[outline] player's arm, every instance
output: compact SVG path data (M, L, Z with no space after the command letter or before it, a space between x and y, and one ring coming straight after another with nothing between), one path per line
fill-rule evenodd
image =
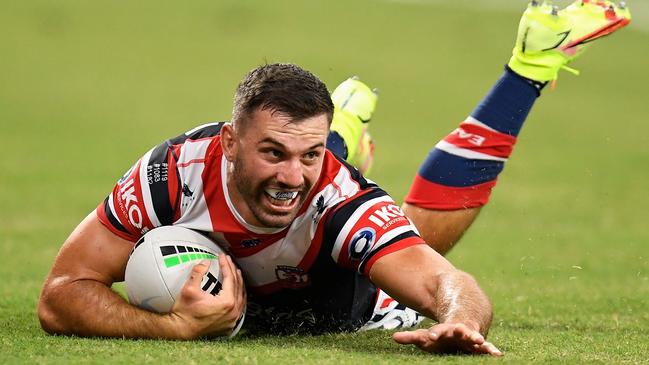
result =
M117 236L105 227L93 212L80 223L63 245L45 282L38 304L38 316L44 330L52 334L139 338L189 339L205 336L224 335L231 333L245 302L245 292L241 275L228 256L221 255L219 263L223 274L223 289L216 297L200 290L201 279L208 269L209 263L196 265L178 300L169 314L160 314L149 312L131 305L110 288L113 283L123 280L124 271L133 243Z
M484 337L489 330L492 314L491 304L472 277L456 269L444 258L424 242L409 219L385 192L356 173L355 177L363 190L343 203L333 208L325 222L324 246L331 245L331 256L336 264L354 270L366 276L375 284L399 302L440 322L429 331L406 332L395 336L395 340L401 343L412 343L430 352L461 351L498 354L493 345L484 343Z
M408 247L381 257L370 268L370 279L377 285L402 304L414 309L439 322L430 328L395 333L393 339L402 344L413 344L426 351L433 352L455 352L482 353L500 356L501 352L492 344L485 340L492 318L492 307L487 297L470 275L454 268L447 260L427 245L421 244Z
M230 260L219 259L224 281L221 292L215 297L200 290L200 282L209 267L201 264L197 265L169 314L154 314L132 306L110 289L113 283L124 280L125 268L134 243L144 232L158 226L171 224L176 216L177 203L174 198L180 188L175 171L175 159L168 142L164 142L147 152L118 182L103 203L80 223L63 245L45 282L39 302L38 313L43 328L50 333L96 336L160 338L179 339L230 333L245 302L245 292L241 276ZM219 123L202 126L169 141L180 144L189 138L196 139L217 134L220 127Z

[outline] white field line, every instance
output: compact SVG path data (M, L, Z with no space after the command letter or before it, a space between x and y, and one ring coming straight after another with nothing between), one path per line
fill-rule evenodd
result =
M418 6L436 6L443 5L452 7L452 6L490 11L522 12L529 1L515 0L383 0L384 2ZM627 29L638 31L645 33L649 33L649 1L645 0L628 0L626 1L630 8L632 13L632 21ZM567 0L554 1L554 3L560 6L566 6L572 2Z

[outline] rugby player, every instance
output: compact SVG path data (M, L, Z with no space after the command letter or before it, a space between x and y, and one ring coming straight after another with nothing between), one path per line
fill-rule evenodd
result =
M523 16L514 53L502 78L469 118L432 151L415 180L402 211L388 195L344 160L344 155L366 169L372 146L362 123L370 117L376 101L367 91L356 93L357 80L351 80L333 94L336 110L323 83L310 73L292 64L264 65L248 73L237 89L231 123L206 124L152 148L120 179L109 196L77 226L59 252L39 300L38 315L44 329L50 333L92 336L185 339L229 334L248 300L246 326L311 332L411 327L422 321L419 312L439 322L430 328L395 333L393 338L401 344L413 344L426 351L502 354L495 346L485 340L493 316L490 302L472 277L455 268L431 247L450 247L470 225L481 206L485 204L531 105L547 81L556 80L557 73L581 52L586 43L617 30L629 22L628 10L605 2L582 1L562 10L533 2ZM221 292L215 297L201 291L200 282L210 262L197 264L170 314L158 315L130 305L109 288L115 282L123 280L125 266L134 242L149 230L160 225L177 225L205 232L229 252L218 259L224 278ZM363 94L370 99L357 102Z

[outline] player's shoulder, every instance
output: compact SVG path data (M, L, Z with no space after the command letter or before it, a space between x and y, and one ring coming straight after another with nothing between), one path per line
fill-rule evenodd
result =
M334 188L331 195L337 196L335 204L329 205L332 207L328 224L330 226L341 226L356 213L367 209L379 202L385 202L394 204L394 200L382 189L373 181L364 177L358 170L341 158L332 153L328 152L323 167L325 176L330 182L329 186Z
M189 130L188 131L168 140L173 145L181 144L187 141L195 141L204 139L209 138L213 138L219 136L222 128L228 122L224 121L219 122L212 122L199 125Z
M158 149L168 152L178 167L182 166L186 167L198 161L207 163L212 157L219 156L220 148L220 135L222 128L227 122L213 122L200 125L189 130L175 137L167 139L157 146Z
M341 266L350 268L367 275L372 264L383 255L413 244L418 244L422 242L413 224L389 194L372 181L363 177L358 171L339 159L337 159L340 166L340 173L336 176L338 180L335 185L342 194L348 194L339 200L329 211L324 221L323 234L324 252L330 252L334 262ZM355 189L351 188L353 184L357 184ZM346 179L339 179L342 175ZM347 188L341 186L347 184Z
M322 178L328 182L337 185L347 193L351 193L351 190L362 190L371 189L377 187L376 183L371 180L364 177L357 169L342 158L327 149L324 159ZM344 182L345 186L339 184ZM349 194L344 194L349 196Z

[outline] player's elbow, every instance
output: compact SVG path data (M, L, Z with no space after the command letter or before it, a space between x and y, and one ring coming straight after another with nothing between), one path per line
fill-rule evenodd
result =
M37 313L40 324L44 331L50 334L70 334L69 326L66 323L60 307L60 301L56 300L57 295L56 290L50 282L47 282L43 288L37 304Z
M46 332L50 334L61 334L64 332L62 327L57 319L55 312L50 309L43 301L39 300L37 314L38 312L38 318L42 329Z

